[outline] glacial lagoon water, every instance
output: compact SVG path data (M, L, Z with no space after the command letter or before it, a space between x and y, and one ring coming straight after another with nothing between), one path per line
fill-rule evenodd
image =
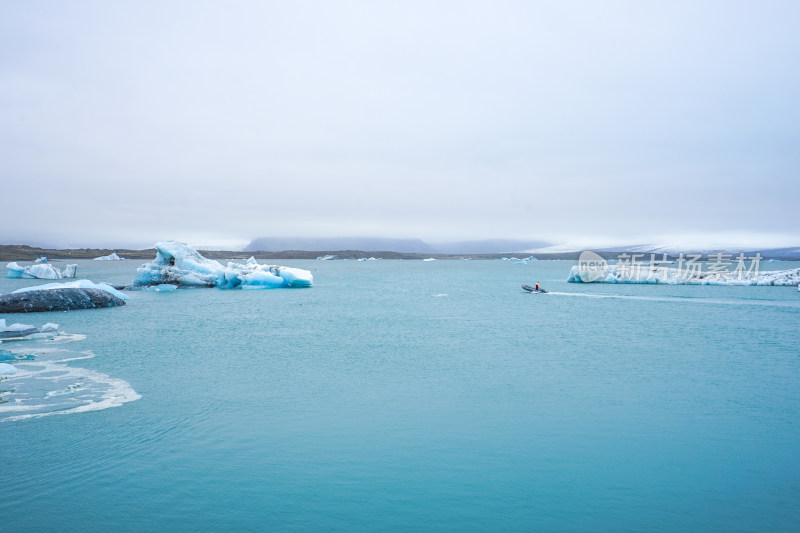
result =
M522 265L501 261L281 261L314 272L315 288L256 291L201 289L161 293L134 292L125 307L52 314L6 315L8 323L59 323L65 335L55 340L0 343L0 348L31 353L33 358L18 364L27 374L0 382L0 389L38 391L36 412L15 410L14 392L0 408L1 529L5 531L675 531L797 531L800 513L800 294L795 287L751 287L566 284L571 261L541 261ZM78 277L115 283L130 283L141 261L110 262L79 261ZM40 282L0 278L0 293ZM535 295L522 292L520 284L537 282L556 294ZM774 263L763 268L797 268L797 263ZM72 413L87 402L99 409Z

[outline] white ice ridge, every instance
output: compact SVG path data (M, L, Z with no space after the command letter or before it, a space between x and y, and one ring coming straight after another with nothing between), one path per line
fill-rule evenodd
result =
M125 258L122 258L118 256L115 252L112 252L111 254L94 258L93 260L108 261L118 261L125 260Z
M47 279L55 279L76 278L77 264L66 265L63 271L55 267L48 263L43 262L29 266L18 265L15 261L7 264L8 271L7 278Z
M217 261L205 258L186 244L169 241L154 244L157 251L155 261L139 266L133 285L179 284L185 286L254 289L262 289L284 287L309 287L313 285L313 276L309 270L272 265L259 265L253 256L244 264L229 262L227 268Z
M725 271L717 272L700 272L689 275L686 269L666 268L658 268L651 270L646 266L640 269L631 269L629 265L618 270L618 265L606 265L600 270L582 268L576 265L571 268L567 281L575 283L588 283L592 282L603 283L653 284L696 285L748 285L771 286L790 286L800 284L800 269L772 271L748 272Z
M32 291L68 288L97 289L105 291L123 300L127 300L130 298L125 294L105 283L95 283L89 280L83 279L70 282L56 283L49 283L41 285L22 288L13 291L12 294Z

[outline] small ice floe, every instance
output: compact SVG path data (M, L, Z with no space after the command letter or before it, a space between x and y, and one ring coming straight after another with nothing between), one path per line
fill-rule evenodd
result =
M18 372L17 368L12 365L5 363L0 363L0 376L16 374Z
M424 262L430 262L435 261L438 259L434 258L428 258L421 260Z
M48 263L44 262L27 266L22 266L15 262L7 263L8 271L7 278L45 279L49 279L53 280L76 277L77 268L77 264L67 265L63 271L55 267Z
M47 259L45 256L41 256L33 261L34 265L35 264L47 263Z
M54 336L58 334L58 324L51 323L47 323L38 328L31 325L16 323L7 326L5 319L0 319L0 343L4 340L15 340L19 339L50 336Z
M26 361L34 359L34 355L24 353L22 354L13 352L8 350L0 349L0 362L11 361Z
M217 261L206 258L186 244L170 241L155 244L157 254L154 260L139 267L133 286L148 286L166 284L199 287L215 287L227 289L242 288L312 287L314 278L309 270L273 265L260 265L253 256L244 264L229 262L227 268Z
M322 261L333 260L338 259L338 256L336 255L332 255L328 254L330 255L319 256L315 259Z
M120 257L114 252L111 253L111 254L94 258L93 260L100 261L122 261L127 259Z

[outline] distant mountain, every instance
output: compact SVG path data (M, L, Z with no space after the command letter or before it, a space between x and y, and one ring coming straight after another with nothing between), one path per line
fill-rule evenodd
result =
M478 254L519 252L527 249L546 246L551 243L543 241L523 241L504 239L491 239L489 240L436 243L431 245L437 253L450 254Z
M370 237L310 238L262 237L253 240L244 250L251 252L259 251L272 252L292 250L321 251L338 251L349 250L372 251L386 251L406 253L469 254L516 252L530 248L546 246L548 243L541 241L522 241L503 239L434 243L427 243L418 239L394 239Z
M430 245L418 239L395 239L364 237L325 238L298 238L276 237L263 237L252 240L243 250L248 252L261 251L274 252L292 250L319 251L336 251L349 250L372 251L389 251L409 253L435 253Z

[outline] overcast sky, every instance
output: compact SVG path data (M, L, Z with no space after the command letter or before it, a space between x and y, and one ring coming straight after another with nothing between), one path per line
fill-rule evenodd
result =
M432 241L501 238L608 243L706 237L800 245L800 2L665 1L659 2L443 2L138 1L2 2L0 15L0 243L30 243L54 246L148 246L157 240L178 239L197 245L238 246L258 236L381 236Z

